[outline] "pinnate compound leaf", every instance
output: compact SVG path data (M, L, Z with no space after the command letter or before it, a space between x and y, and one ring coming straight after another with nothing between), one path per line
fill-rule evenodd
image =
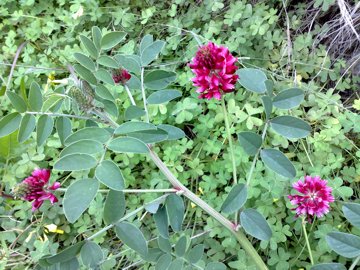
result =
M184 203L181 197L175 194L171 194L167 197L166 202L166 207L168 218L170 225L175 232L181 231L182 224L184 217L184 212L185 210Z
M250 68L243 68L241 69L240 69L236 72L239 77L238 81L246 90L257 93L262 93L266 92L266 87L265 82L267 79L265 73L258 69Z
M240 217L241 225L247 233L256 238L262 240L268 240L272 237L272 232L266 220L259 212L254 209L245 209L245 210L241 212Z
M249 132L245 131L246 132L240 132L238 135L238 139L241 145L246 153L251 156L255 155L260 148L262 144L262 140L261 136L253 132Z
M264 149L260 151L260 155L262 160L267 167L276 173L283 176L287 178L294 178L296 175L296 171L294 166L290 161L283 153L278 150L274 149Z
M137 227L130 223L126 222L120 222L122 223L116 225L115 228L116 233L119 239L123 241L127 246L143 256L146 256L148 252L148 249L146 240L143 234Z
M291 116L280 116L273 118L270 122L270 124L273 130L277 133L289 139L296 139L303 138L309 135L311 131L311 129L310 125L306 122L298 118Z
M55 170L64 171L77 171L90 169L96 166L97 162L95 158L93 156L86 154L71 154L64 156L59 159L55 162L54 167Z
M84 245L82 247L80 253L81 260L84 265L88 267L93 268L97 266L104 259L104 255L101 248L98 244L95 243L90 241L86 241Z
M326 236L326 240L331 249L340 255L347 258L353 258L359 256L360 256L360 237L351 234L338 232L331 232Z
M82 179L74 182L68 187L65 193L63 201L63 205L64 213L67 219L70 223L74 223L85 211L89 206L91 202L95 197L99 187L99 182L94 179Z
M95 171L95 175L98 180L105 185L114 190L116 190L120 191L124 189L124 181L123 176L119 168L113 161L109 160L103 160L97 167Z
M18 142L21 143L25 141L30 137L32 132L34 131L36 124L36 120L34 116L29 114L25 114L22 119L21 121L19 130L18 135Z
M220 210L228 214L233 213L239 210L245 203L247 199L247 189L246 185L242 184L236 184L232 189L225 200Z
M273 99L273 105L276 107L280 109L291 109L296 107L300 105L304 98L304 93L301 89L297 88L291 88L282 91L276 96Z
M312 266L310 270L346 270L346 267L343 265L339 263L321 263L323 264L319 264Z
M103 215L103 218L106 224L113 224L120 220L124 215L125 213L125 207L126 205L124 193L122 191L110 190L107 196L105 203Z

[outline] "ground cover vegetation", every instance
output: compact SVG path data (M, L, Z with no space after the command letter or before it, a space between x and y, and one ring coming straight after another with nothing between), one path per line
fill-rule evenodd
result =
M351 2L326 0L309 2L283 1L63 1L3 0L0 5L0 83L0 171L1 269L314 269L357 269L360 264L360 212L359 195L360 175L359 150L360 110L359 84L360 4Z

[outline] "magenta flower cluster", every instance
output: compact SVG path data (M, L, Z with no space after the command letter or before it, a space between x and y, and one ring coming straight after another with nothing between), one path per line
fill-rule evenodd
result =
M226 47L217 45L211 42L206 45L200 46L195 56L189 66L195 74L197 76L192 79L194 86L198 86L197 92L200 93L199 98L206 99L214 98L220 100L223 94L233 92L238 77L235 73L238 68L234 63L238 60L229 51Z
M327 185L327 181L322 179L318 176L313 177L311 176L305 176L304 182L300 180L294 183L293 188L301 195L287 195L290 200L291 204L297 206L292 210L296 210L296 216L303 216L307 217L310 222L314 216L321 217L329 212L331 202L334 202L334 198L332 194L332 188Z
M56 182L52 185L48 187L48 183L50 178L50 170L44 169L35 169L32 173L32 175L28 177L16 186L14 187L13 192L16 197L19 197L27 201L32 201L32 211L39 209L45 200L49 200L53 204L58 201L57 197L51 192L59 188L61 183Z

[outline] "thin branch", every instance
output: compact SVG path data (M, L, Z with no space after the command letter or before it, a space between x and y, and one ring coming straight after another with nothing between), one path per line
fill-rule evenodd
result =
M10 85L14 70L16 66L16 64L21 52L24 47L28 42L26 41L27 42L23 42L18 48L15 55L13 62L11 66L11 68L8 80L6 87L6 92L9 89Z

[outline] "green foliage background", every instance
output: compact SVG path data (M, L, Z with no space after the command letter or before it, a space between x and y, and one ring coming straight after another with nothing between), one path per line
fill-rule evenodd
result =
M324 238L329 231L337 230L360 235L360 231L346 222L341 211L341 201L353 201L359 198L360 172L360 154L359 145L360 118L347 97L358 89L360 78L344 70L348 67L345 58L333 62L324 45L314 46L316 35L324 26L317 22L310 30L303 26L302 20L306 14L306 6L302 4L289 6L285 14L281 1L180 1L65 1L3 0L0 6L0 46L0 79L2 83L1 95L7 83L10 67L17 49L22 42L28 42L20 56L10 87L27 90L35 77L46 92L56 87L47 79L52 74L56 79L67 78L66 64L75 62L71 55L79 50L79 34L89 35L92 25L128 32L126 42L117 49L118 53L133 53L142 36L149 34L168 42L159 61L178 74L176 88L182 91L184 97L167 105L152 105L149 113L154 124L172 124L183 129L188 136L176 143L168 142L156 145L162 149L162 159L181 181L218 210L230 189L231 165L221 107L217 101L198 100L191 82L192 74L187 65L197 48L197 43L188 30L216 43L226 45L242 62L243 66L260 68L276 81L275 93L296 85L305 91L305 102L291 113L311 123L312 135L304 139L292 143L271 131L266 142L268 146L279 147L296 166L299 178L307 174L319 175L328 180L336 198L331 211L326 217L313 223L310 232L310 240L315 257L321 262L339 261L346 264L346 259L331 252ZM0 198L1 243L4 253L9 246L20 255L3 262L13 269L31 268L44 255L51 253L91 234L103 226L101 215L104 196L99 192L87 212L73 225L68 224L59 205L44 204L41 213L30 217L30 204L19 201L6 201ZM267 260L269 267L275 270L309 268L300 220L295 220L286 196L290 191L291 184L265 168L262 162L257 162L247 205L258 209L267 218L273 232L272 240L259 242L258 250ZM36 167L51 167L57 159L61 145L57 135L50 137L44 146L37 147L35 137L20 145L16 141L16 133L0 139L0 163L1 189L7 193ZM205 244L207 260L222 261L231 269L251 269L252 263L228 232L219 227L217 223L187 202L185 227L188 236L206 231L210 231L195 241ZM227 96L233 135L241 131L256 130L264 124L262 104L258 96L246 92L238 85L236 93ZM169 188L168 184L155 167L144 155L116 155L114 160L119 162L128 188ZM124 268L139 260L132 251L125 251L122 256L111 257L126 249L115 239L115 235L108 234L97 238L96 242L111 256L102 269ZM240 180L244 182L252 161L237 143L235 150ZM127 209L132 209L155 198L153 194L135 195L126 194ZM62 187L67 187L75 177L87 176L88 172L74 172L70 175L52 174L53 179L61 177ZM147 240L153 237L154 223L149 215L142 220ZM56 224L65 234L45 234L43 227L48 224ZM0 116L8 114L12 110L8 99L1 97ZM120 92L118 105L126 107L130 105L125 92ZM325 12L332 1L315 2L323 9L319 12ZM83 6L83 15L77 18L73 16ZM290 41L286 31L286 17L289 21ZM152 269L149 264L138 264L145 269ZM141 95L139 91L135 96L140 105ZM140 216L132 222L139 222ZM124 113L120 111L121 121Z

